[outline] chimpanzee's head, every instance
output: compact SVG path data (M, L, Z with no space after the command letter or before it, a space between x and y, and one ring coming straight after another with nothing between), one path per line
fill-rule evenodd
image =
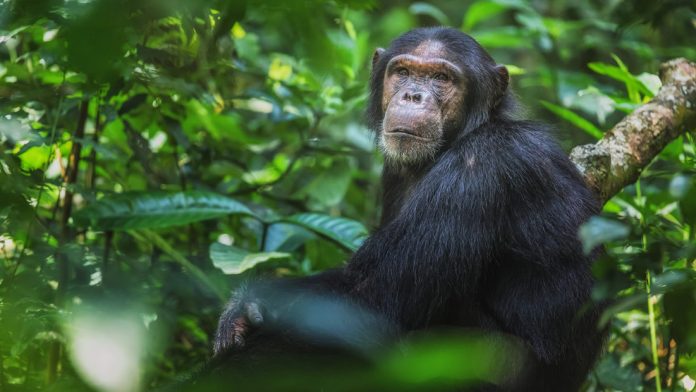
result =
M387 49L378 48L373 56L368 109L368 126L377 133L378 141L387 159L408 164L418 164L431 160L456 137L467 133L490 119L492 115L497 113L503 99L508 97L507 90L509 78L507 70L504 66L496 64L489 54L471 37L455 29L449 28L423 28L410 31L395 39Z

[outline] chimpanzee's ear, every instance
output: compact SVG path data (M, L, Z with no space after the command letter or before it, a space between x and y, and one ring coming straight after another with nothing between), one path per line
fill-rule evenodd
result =
M384 53L385 49L377 47L375 51L372 58L372 66L373 70L376 64L379 60L383 53Z
M498 77L498 79L501 93L505 92L507 89L509 84L510 78L509 73L507 69L504 65L498 65L495 67Z

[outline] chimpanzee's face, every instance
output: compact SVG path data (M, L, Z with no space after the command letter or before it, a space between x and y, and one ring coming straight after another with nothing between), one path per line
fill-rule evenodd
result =
M434 158L444 142L446 129L461 121L463 104L466 94L466 79L462 69L446 58L446 50L441 42L428 40L423 42L410 52L395 56L388 63L384 74L383 85L382 108L384 115L379 143L387 158L407 163L418 163ZM377 50L374 61L376 62L382 50Z

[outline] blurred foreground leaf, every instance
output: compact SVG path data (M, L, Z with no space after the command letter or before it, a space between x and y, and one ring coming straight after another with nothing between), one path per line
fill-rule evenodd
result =
M581 226L579 232L579 236L583 244L583 250L586 254L593 250L597 246L609 241L613 241L624 238L629 234L629 228L623 224L609 219L597 216L594 216Z
M443 383L453 385L462 385L468 382L484 380L496 384L503 378L511 376L520 370L520 365L524 355L522 350L513 340L498 336L474 335L459 334L450 336L438 336L422 341L416 341L383 362L382 369L393 379L406 384L419 384L426 385Z
M620 391L637 391L641 390L641 375L635 368L622 366L614 355L608 355L600 361L596 369L596 374L600 382L604 385Z

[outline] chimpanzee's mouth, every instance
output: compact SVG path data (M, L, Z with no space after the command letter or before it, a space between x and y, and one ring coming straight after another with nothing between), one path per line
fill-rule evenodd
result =
M414 131L410 129L406 128L395 128L386 132L386 134L390 136L405 137L409 137L418 139L423 140L429 140L431 139L427 138L421 136Z

